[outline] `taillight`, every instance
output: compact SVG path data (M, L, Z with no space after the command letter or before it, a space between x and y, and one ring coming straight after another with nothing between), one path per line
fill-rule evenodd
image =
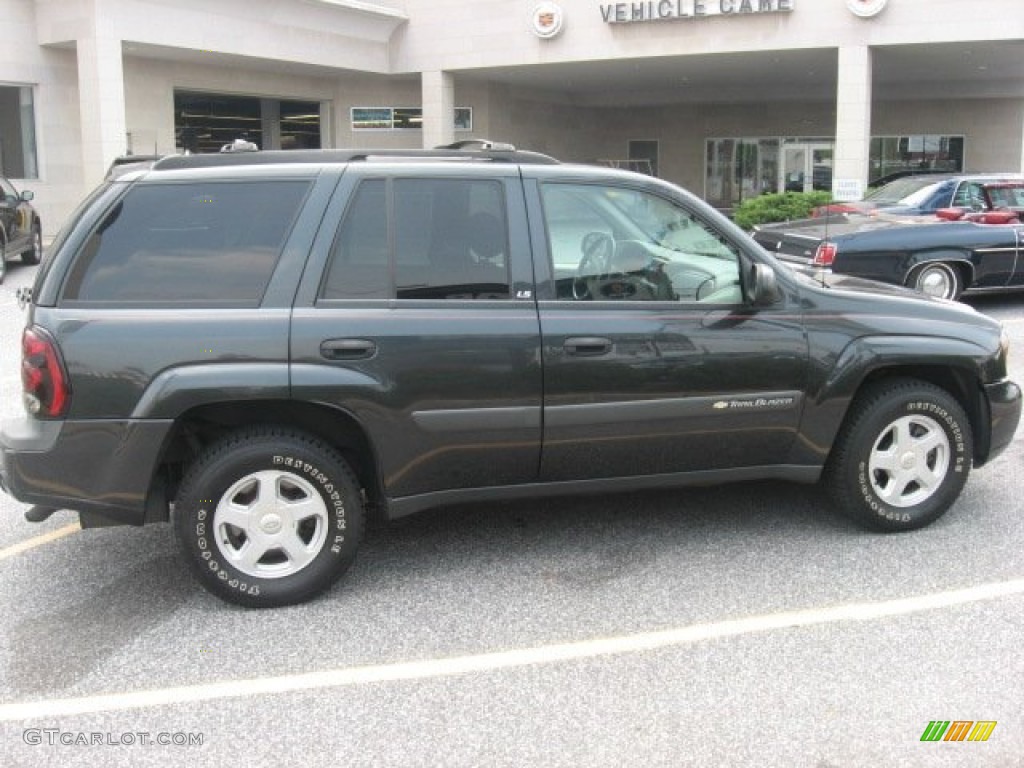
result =
M835 243L824 241L818 245L811 265L817 267L832 267L837 254L838 248Z
M22 363L21 367L24 403L28 412L33 415L46 418L58 418L64 415L68 406L70 393L68 379L58 353L56 344L47 332L37 327L25 328L22 337Z

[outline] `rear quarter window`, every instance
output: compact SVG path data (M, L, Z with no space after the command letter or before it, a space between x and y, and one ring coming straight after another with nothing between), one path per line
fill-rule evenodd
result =
M310 185L307 181L263 180L250 181L142 184L132 188L106 215L84 244L65 283L62 300L69 303L113 303L137 306L192 305L219 307L258 306Z

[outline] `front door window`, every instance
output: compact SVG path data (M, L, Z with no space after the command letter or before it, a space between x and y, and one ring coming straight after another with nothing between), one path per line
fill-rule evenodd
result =
M657 301L735 304L744 301L739 278L739 252L722 234L686 210L658 196L632 189L592 185L548 184L542 190L557 298L578 301Z

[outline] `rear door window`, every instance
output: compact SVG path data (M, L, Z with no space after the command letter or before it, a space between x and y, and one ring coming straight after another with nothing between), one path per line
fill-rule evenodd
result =
M496 180L403 178L391 180L371 179L361 182L346 213L333 244L327 276L321 288L321 299L510 299L508 223L503 185Z
M191 305L219 307L258 306L310 185L306 180L261 180L257 182L201 182L135 186L107 214L82 248L65 284L63 299L68 302L114 302L136 306Z

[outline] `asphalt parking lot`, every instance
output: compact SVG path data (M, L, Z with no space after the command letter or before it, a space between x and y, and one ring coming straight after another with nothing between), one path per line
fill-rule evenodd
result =
M817 489L774 483L613 497L569 499L439 510L370 531L355 567L331 593L305 606L259 612L228 606L205 592L190 577L168 526L80 531L68 512L37 525L23 521L24 506L0 495L0 766L265 766L808 766L1024 766L1024 649L1024 432L1003 456L973 475L956 509L928 529L903 535L868 534L832 514ZM19 413L18 340L23 320L13 292L30 281L35 269L12 264L0 292L0 416ZM1004 321L1011 337L1013 377L1024 382L1024 294L973 300L975 307ZM997 722L986 742L921 742L921 735L933 720Z

